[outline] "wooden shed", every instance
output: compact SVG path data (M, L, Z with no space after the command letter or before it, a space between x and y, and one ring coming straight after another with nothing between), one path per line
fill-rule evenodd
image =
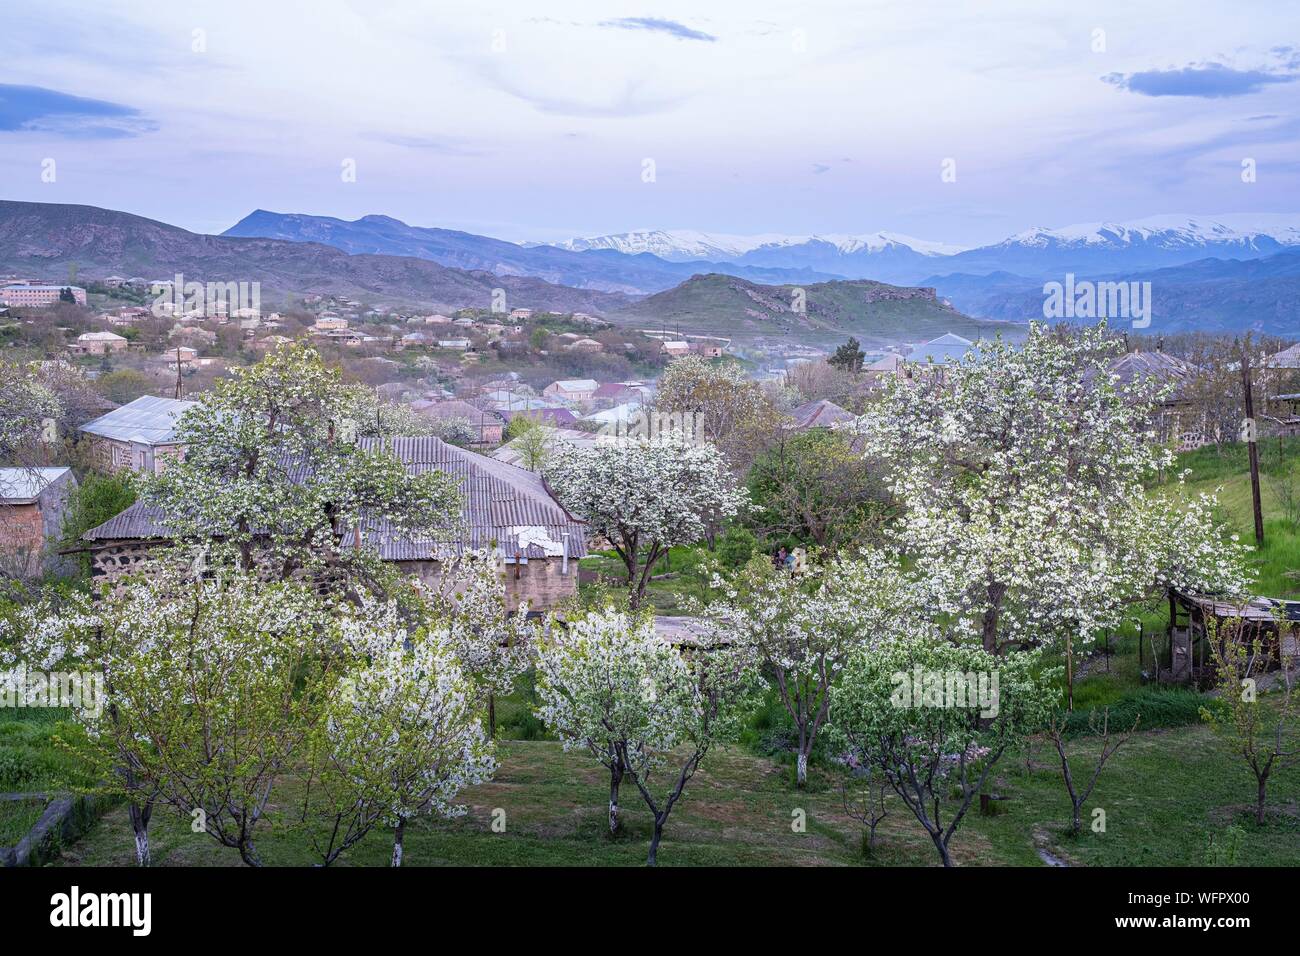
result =
M1168 644L1164 654L1154 653L1155 677L1159 682L1208 685L1214 678L1214 656L1209 644L1211 630L1217 630L1231 621L1240 621L1250 639L1258 638L1264 658L1260 671L1273 670L1280 666L1284 655L1294 659L1300 646L1300 602L1256 596L1243 602L1210 595L1193 594L1171 589L1169 593L1169 622L1167 629ZM1213 629L1206 625L1211 619L1215 623Z

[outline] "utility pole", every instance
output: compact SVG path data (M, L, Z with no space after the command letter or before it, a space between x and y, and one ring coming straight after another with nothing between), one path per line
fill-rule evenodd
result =
M181 346L178 345L176 352L177 374L174 397L178 400L183 397L183 387L181 373Z
M1243 386L1245 419L1243 431L1248 447L1255 535L1257 546L1263 547L1264 539L1264 530L1262 512L1257 442L1258 430L1254 415L1250 363L1250 336L1248 332L1243 344L1241 366Z

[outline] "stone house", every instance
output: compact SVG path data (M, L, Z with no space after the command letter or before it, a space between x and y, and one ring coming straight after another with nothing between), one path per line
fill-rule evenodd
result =
M43 570L57 565L59 559L48 551L47 543L60 535L69 496L78 485L75 476L69 466L57 467L0 467L0 559L6 572L22 577L38 576Z
M432 587L441 587L444 573L454 573L455 559L468 550L495 549L509 602L513 607L526 600L533 611L544 611L577 594L578 560L587 554L586 525L567 512L541 477L526 470L429 437L386 439L362 438L358 444L371 451L386 451L399 459L411 475L440 471L456 478L461 495L460 519L434 537L411 537L382 522L362 522L359 545L374 547L379 557ZM95 575L114 575L130 568L146 556L150 548L166 541L170 535L157 509L139 502L83 535ZM338 528L339 541L355 542L359 532L355 527Z
M194 406L196 402L151 396L143 396L81 426L80 430L91 444L93 459L97 467L107 472L132 471L157 474L164 468L168 458L183 454L183 449L175 436L176 425L183 414Z

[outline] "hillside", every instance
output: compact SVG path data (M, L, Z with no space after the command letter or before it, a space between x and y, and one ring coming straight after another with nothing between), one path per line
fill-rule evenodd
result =
M852 335L868 346L924 341L949 331L973 340L1001 333L1016 336L1024 333L1023 326L973 319L938 301L933 289L895 286L868 280L833 281L799 287L790 285L760 285L727 275L697 275L673 289L643 299L607 316L616 323L644 328L662 327L688 334L715 334L744 339L788 339L794 344L828 344ZM806 312L797 314L792 307L798 287L806 293Z
M497 275L487 271L455 269L421 258L368 254L351 255L331 246L310 242L203 235L135 215L91 206L0 201L0 271L46 280L67 280L70 274L86 277L116 275L170 278L179 272L192 281L261 282L263 304L278 305L292 294L323 293L449 310L466 307L489 308L494 288L505 289L507 304L551 311L603 313L626 304L627 298L620 294L564 287L533 277Z
M1251 259L1206 258L1182 265L1135 273L1078 273L1075 280L1150 282L1152 290L1152 329L1167 332L1198 330L1213 332L1236 332L1246 329L1300 338L1300 251L1290 250L1269 256ZM1043 304L1042 280L1003 272L984 276L964 274L931 277L925 281L965 312L988 319L1022 321L1041 316Z

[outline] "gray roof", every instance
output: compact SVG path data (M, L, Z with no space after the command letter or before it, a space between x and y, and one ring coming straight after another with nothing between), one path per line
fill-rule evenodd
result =
M1185 390L1203 371L1197 366L1170 354L1158 351L1132 351L1113 358L1109 363L1109 373L1118 386L1129 387L1141 381L1152 380L1160 386L1173 385L1173 391L1166 401L1177 401L1182 398ZM1094 377L1093 369L1088 369L1082 377L1085 384L1090 383Z
M503 558L543 558L561 555L566 532L568 556L576 558L586 555L586 525L571 516L552 495L543 478L528 471L446 443L435 437L387 439L361 438L357 445L371 451L387 450L403 462L409 475L439 471L456 477L463 500L459 526L432 537L412 538L383 521L363 522L362 540L375 546L383 560L425 560L467 549L480 549L494 544ZM91 542L117 540L166 539L169 534L158 509L139 501L115 517L85 533L83 539Z
M1300 368L1300 344L1297 344L1266 358L1263 363L1266 367L1291 369Z
M143 396L81 426L80 430L96 436L122 441L139 441L148 444L165 444L175 440L175 428L180 417L194 406L197 402L152 396Z
M71 473L68 466L57 467L8 467L0 468L0 501L10 505L29 504L37 500L47 487Z
M795 430L803 430L815 427L829 427L837 423L855 419L855 415L833 402L824 399L810 402L795 408L791 414L794 420L790 427Z
M960 362L969 350L978 353L979 349L969 340L951 333L947 333L915 348L906 357L907 361L940 364L949 361Z

